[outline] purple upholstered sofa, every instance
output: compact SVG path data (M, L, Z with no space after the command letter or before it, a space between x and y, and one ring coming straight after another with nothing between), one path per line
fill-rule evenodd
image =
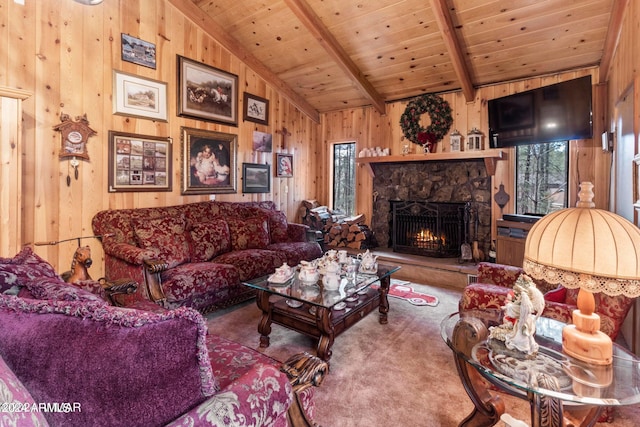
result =
M311 385L318 385L326 372L327 364L312 356L298 356L283 365L251 349L208 333L205 320L198 311L186 307L156 312L110 306L97 282L81 282L75 285L64 283L51 266L26 247L14 258L0 258L0 426L128 426L281 426L312 425L309 417L313 410Z
M167 309L188 306L205 313L222 306L227 306L250 298L256 294L240 282L271 274L284 263L295 266L302 260L312 260L322 255L319 243L307 239L307 225L288 223L284 213L276 210L274 202L227 202L205 201L176 206L102 211L93 216L92 225L95 235L101 235L105 256L105 275L110 280L131 279L147 286L141 289L143 296L157 302ZM119 297L118 303L125 306L131 305L140 295Z

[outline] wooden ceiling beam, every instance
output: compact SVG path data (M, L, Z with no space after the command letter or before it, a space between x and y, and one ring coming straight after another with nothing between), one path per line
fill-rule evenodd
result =
M358 88L371 102L374 108L382 115L386 115L386 105L384 99L366 78L343 48L325 26L320 19L304 0L284 0L284 2L305 26L327 52L336 62Z
M611 63L619 41L624 14L627 8L628 0L614 0L607 32L603 48L603 52L599 69L599 83L604 83L608 80Z
M320 116L318 111L307 102L304 98L294 91L261 62L239 43L236 39L232 37L210 17L201 10L196 4L191 1L179 0L168 0L172 5L232 54L236 56L265 80L269 84L273 86L285 97L312 120L317 123L320 123Z
M461 48L460 43L456 35L451 16L448 11L446 0L430 0L431 7L433 11L437 23L448 51L454 70L460 82L463 93L467 102L472 102L475 98L475 90L473 86L466 62L465 56Z

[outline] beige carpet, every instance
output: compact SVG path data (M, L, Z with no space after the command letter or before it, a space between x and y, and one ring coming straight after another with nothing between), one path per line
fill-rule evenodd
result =
M396 298L390 299L389 324L380 326L376 310L338 337L333 347L330 372L322 386L316 390L316 407L315 421L324 427L421 427L456 426L472 410L473 406L459 380L450 350L440 336L440 322L447 315L457 310L459 291L414 284L414 289L437 297L440 302L437 307L417 306ZM259 338L257 327L261 314L255 303L248 303L233 309L208 315L210 331L258 350ZM261 352L281 361L298 352L315 350L316 343L310 338L277 325L272 325L271 346ZM612 424L597 424L601 426L629 427L640 425L640 406L616 409L616 421ZM529 423L529 402L502 394L508 413Z

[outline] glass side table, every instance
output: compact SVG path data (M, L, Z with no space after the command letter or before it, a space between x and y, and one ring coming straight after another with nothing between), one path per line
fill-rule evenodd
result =
M523 353L507 350L502 342L488 338L490 327L502 324L502 311L478 310L451 314L441 322L441 336L453 352L458 373L467 393L474 404L474 410L458 425L463 426L491 426L496 424L505 410L504 403L498 395L491 393L491 385L496 389L529 401L531 406L531 427L561 427L567 425L566 420L577 426L591 426L595 424L602 409L606 406L620 406L640 403L640 362L636 356L614 343L613 363L607 367L582 362L562 353L562 329L566 324L549 318L539 317L536 326L536 341L540 347L535 357L528 357Z

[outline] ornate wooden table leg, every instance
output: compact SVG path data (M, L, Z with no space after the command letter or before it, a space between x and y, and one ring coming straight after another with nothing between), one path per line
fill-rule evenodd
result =
M327 361L331 358L332 352L331 348L334 343L335 333L331 320L331 310L324 307L317 307L316 316L316 326L320 332L320 336L317 348L317 354L322 360Z
M379 324L388 324L388 315L389 309L388 294L390 286L391 277L388 275L382 279L379 289L380 296L379 313Z
M270 296L268 292L262 290L258 290L256 301L258 307L262 310L263 314L258 326L258 330L261 335L260 338L260 347L265 348L269 346L270 342L269 335L271 331L271 320L272 306L269 300Z
M474 367L468 364L462 355L454 352L456 366L463 385L474 405L474 410L458 426L463 427L487 427L495 425L505 411L504 403L499 396L493 396L489 391L486 383ZM481 320L473 318L459 320L454 329L452 338L454 347L465 354L469 355L474 345L486 339L488 332Z

